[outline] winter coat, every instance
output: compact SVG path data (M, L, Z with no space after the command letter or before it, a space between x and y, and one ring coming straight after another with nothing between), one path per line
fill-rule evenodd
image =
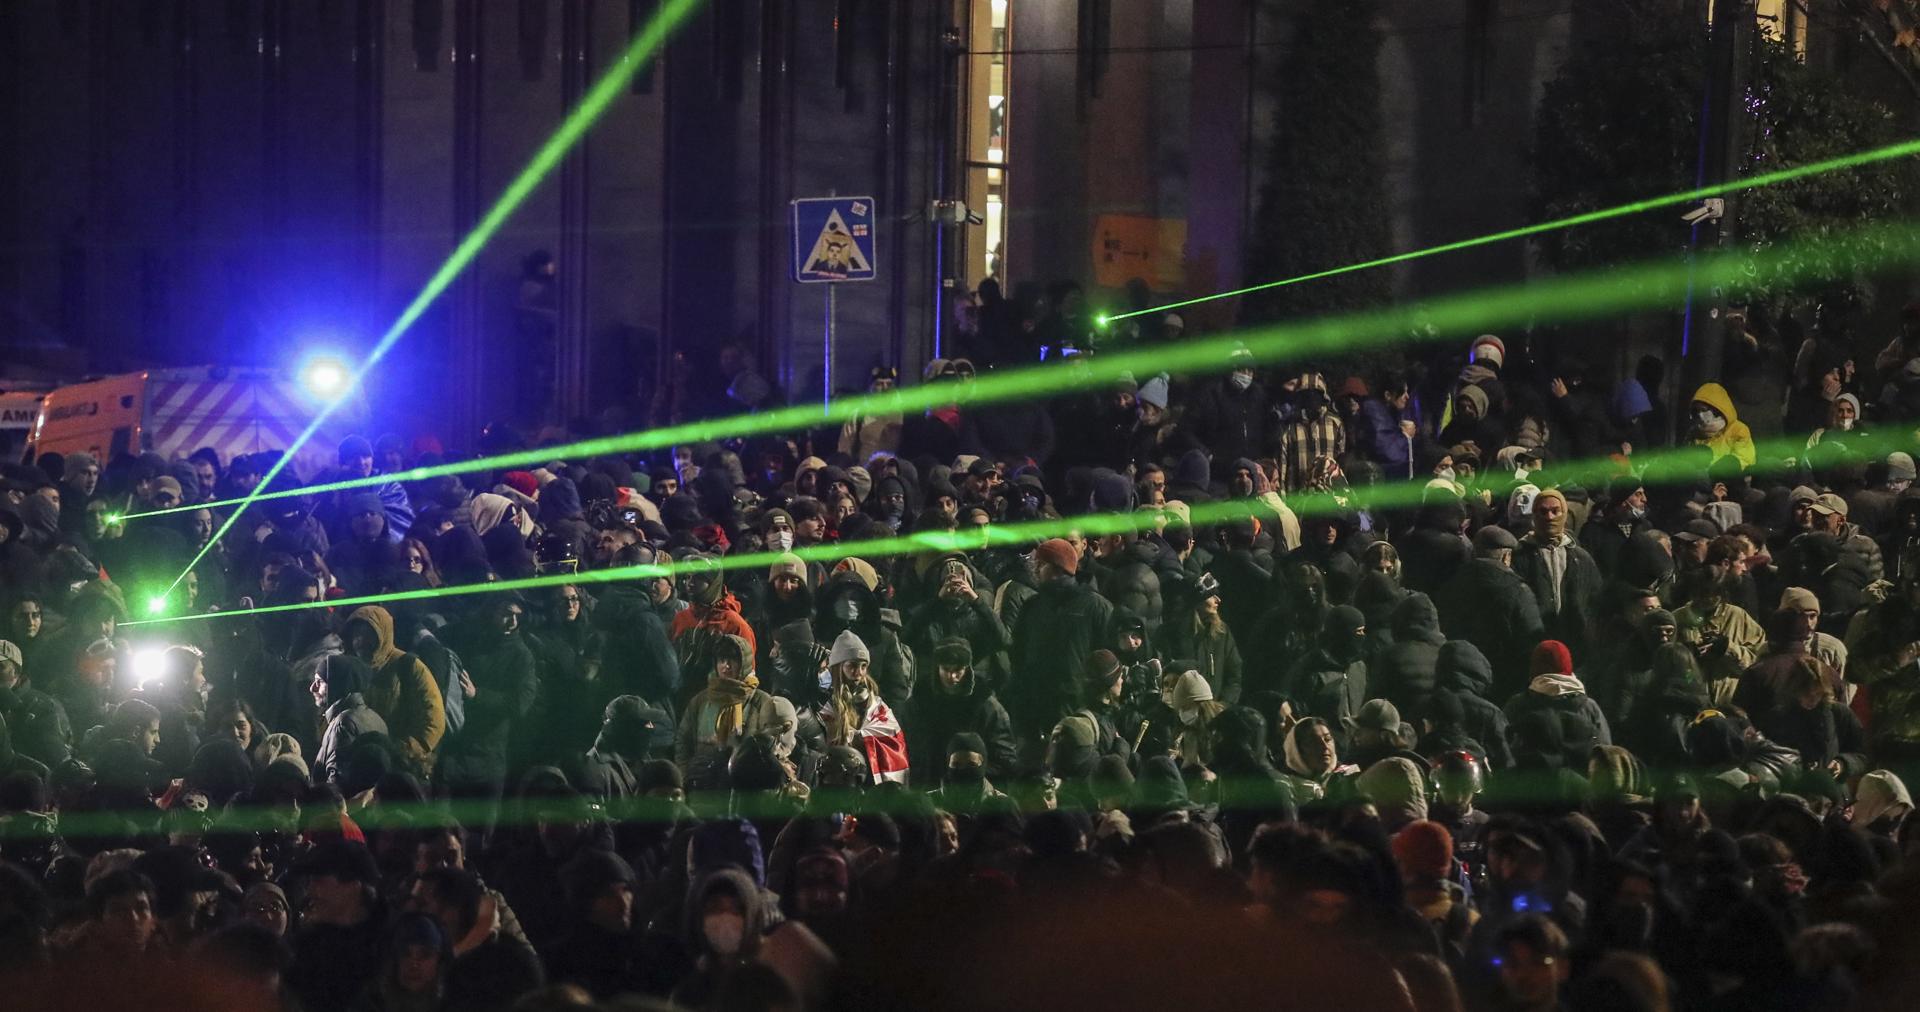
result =
M1391 482L1411 479L1414 439L1403 432L1401 426L1402 421L1417 421L1411 400L1405 409L1396 410L1379 398L1372 398L1362 402L1360 416L1365 432L1349 432L1350 445L1363 449L1382 469L1385 480Z
M1518 574L1492 560L1475 557L1446 582L1436 597L1442 628L1450 639L1464 639L1477 645L1493 664L1496 690L1526 684L1529 653L1546 636L1534 594Z
M1118 608L1128 611L1145 621L1150 632L1160 625L1164 609L1161 579L1155 569L1160 553L1150 542L1140 541L1129 545L1121 552L1109 559L1094 559L1096 586L1100 593Z
M1754 723L1766 737L1775 743L1796 750L1803 762L1823 771L1829 762L1840 762L1844 778L1850 781L1867 771L1865 733L1855 715L1845 706L1827 699L1809 710L1794 700L1787 700L1759 713Z
M942 783L947 765L947 745L955 734L976 733L986 745L984 773L990 779L1012 777L1018 770L1018 747L1009 716L991 689L971 670L956 689L950 692L938 684L938 670L929 664L926 678L900 713L915 789L932 789Z
M843 572L832 578L818 596L817 615L814 625L816 641L828 645L842 632L850 628L868 648L870 653L870 673L883 698L895 706L904 705L913 692L915 681L914 660L901 641L899 615L891 608L882 608L880 597L852 572ZM836 600L848 594L855 598L859 618L850 626L834 617Z
M983 674L990 686L1003 684L1007 670L1006 652L1011 643L1011 637L1005 625L991 607L992 593L978 593L974 599L931 599L917 608L909 619L903 638L913 655L915 672L931 672L935 670L933 650L945 638L960 638L967 641L972 653L975 671Z
M1405 716L1424 713L1429 698L1437 686L1437 667L1442 648L1447 641L1440 629L1439 614L1431 599L1424 594L1414 593L1405 598L1395 607L1391 625L1393 643L1378 655L1372 669L1371 691L1373 696L1390 700Z
M18 685L11 689L0 689L0 721L4 721L16 751L52 769L58 769L70 756L73 743L73 734L65 709L53 697L25 685Z
M1406 589L1431 595L1437 592L1448 578L1472 558L1471 546L1459 532L1461 523L1466 519L1465 506L1457 501L1449 500L1424 504L1418 512L1415 529L1396 543L1403 566L1402 584Z
M1455 693L1461 703L1464 714L1462 730L1484 746L1492 769L1508 769L1514 764L1508 741L1508 728L1505 712L1487 696L1492 691L1493 675L1491 665L1483 653L1471 643L1455 640L1441 646L1436 663L1436 680L1439 687Z
M1523 537L1514 554L1512 566L1533 592L1548 637L1564 642L1576 657L1585 657L1588 644L1588 631L1596 617L1604 580L1596 561L1568 535L1562 535L1563 568L1556 608L1553 581L1547 564L1548 552L1536 532Z
M1243 669L1242 658L1231 628L1223 622L1210 627L1203 626L1197 615L1162 627L1160 644L1162 657L1168 662L1191 661L1213 691L1217 701L1230 705L1239 702L1243 684Z
M1920 615L1897 593L1855 616L1846 638L1849 655L1849 678L1866 688L1871 716L1870 729L1876 741L1884 740L1906 748L1920 746L1920 666L1910 658L1920 651Z
M1210 570L1219 583L1221 595L1220 614L1237 635L1250 642L1257 621L1272 605L1272 563L1263 564L1263 557L1248 549L1241 548L1223 552L1214 558Z
M1038 737L1052 728L1062 716L1077 708L1088 655L1110 643L1113 606L1103 597L1069 577L1060 577L1043 586L1021 609L1013 630L1012 674L1001 696L1016 727L1025 736Z
M1696 646L1716 637L1725 637L1726 650L1707 655L1701 659L1702 675L1710 684L1725 679L1735 679L1757 659L1766 642L1764 628L1742 609L1722 601L1709 612L1702 611L1701 602L1694 601L1674 612L1680 642L1689 646Z
M1727 456L1734 456L1744 468L1751 468L1757 459L1756 450L1749 428L1739 420L1738 413L1724 387L1717 383L1707 383L1697 389L1690 401L1708 404L1726 418L1726 425L1720 432L1710 437L1695 435L1691 440L1697 445L1706 445L1716 459Z
M773 697L758 688L758 679L754 676L750 652L743 652L744 674L743 679L751 688L741 706L740 721L726 740L719 739L717 724L723 710L732 706L711 684L694 695L682 713L675 743L675 761L688 776L689 786L720 787L726 783L726 768L734 746L742 739L778 729L782 722L775 707Z
M539 692L533 656L523 637L483 629L460 645L460 654L468 663L469 676L476 688L475 695L466 702L466 722L460 733L441 747L436 779L448 784L477 785L501 782L507 773L514 735L531 711Z
M1344 662L1331 656L1326 649L1317 649L1301 660L1287 680L1285 694L1297 704L1299 714L1321 718L1336 730L1336 738L1342 737L1340 732L1370 697L1368 663L1359 658Z
M369 707L360 693L352 693L344 699L330 705L325 713L326 727L311 767L315 778L337 783L344 773L347 755L354 741L363 734L388 732L388 726L378 713Z
M1257 381L1242 389L1234 387L1229 378L1224 377L1203 387L1189 404L1185 420L1201 443L1211 449L1214 461L1228 461L1238 458L1258 458L1266 455L1270 401L1265 388Z
M591 618L595 628L606 637L600 676L609 695L633 694L658 705L676 700L681 682L681 667L662 620L647 592L637 587L613 587L598 601Z
M375 632L378 642L370 664L374 676L363 693L369 706L381 715L395 743L416 774L424 775L432 770L435 753L447 729L443 697L438 684L425 662L396 646L392 615L380 606L365 606L354 611L347 622L363 622Z
M1565 748L1565 765L1580 767L1595 745L1611 745L1612 741L1607 721L1599 706L1585 691L1585 687L1575 675L1542 674L1534 677L1526 691L1514 695L1503 707L1510 729L1538 712L1553 715L1559 725ZM1520 743L1512 743L1518 752ZM1549 760L1546 765L1560 765Z

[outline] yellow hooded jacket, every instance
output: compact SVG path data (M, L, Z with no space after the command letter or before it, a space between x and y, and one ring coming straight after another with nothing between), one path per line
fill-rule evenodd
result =
M1716 459L1733 455L1744 467L1751 468L1756 462L1756 450L1749 427L1741 422L1726 390L1719 383L1708 383L1701 386L1692 397L1692 403L1707 404L1727 419L1725 428L1708 438L1695 433L1693 442L1709 447Z
M363 694L368 706L381 715L389 726L389 733L419 774L432 771L435 751L446 731L444 700L436 680L424 662L396 646L394 619L385 608L367 605L352 612L347 623L363 622L375 632L379 644L370 665L376 674Z

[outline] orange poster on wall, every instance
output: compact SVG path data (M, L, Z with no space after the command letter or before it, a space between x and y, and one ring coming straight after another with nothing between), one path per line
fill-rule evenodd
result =
M1101 215L1096 221L1093 240L1093 257L1096 283L1103 288L1122 289L1132 278L1141 278L1156 292L1180 291L1184 285L1184 251L1186 232L1186 219L1120 215Z

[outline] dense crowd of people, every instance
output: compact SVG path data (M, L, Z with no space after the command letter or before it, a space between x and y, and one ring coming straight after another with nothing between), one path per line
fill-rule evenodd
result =
M954 391L945 408L855 417L837 428L418 481L378 480L450 459L431 438L346 438L328 480L370 478L361 488L254 502L218 540L227 500L256 488L274 457L49 455L5 468L0 553L0 979L31 1008L152 999L307 1009L1065 1007L1337 1002L1364 1009L1866 1008L1904 992L1919 833L1905 779L1920 773L1920 495L1915 476L1920 310L1865 369L1842 340L1734 328L1724 382L1702 385L1671 418L1657 360L1615 383L1484 334L1430 378L1265 370L1239 350L1214 375L1152 376L1049 399L969 407L974 361L935 360L922 379ZM1048 537L1011 544L990 532L1015 521L1058 521ZM552 576L526 592L436 590ZM947 551L899 535L962 534ZM1179 340L1178 318L1160 318L1152 339ZM875 366L869 389L893 389L897 373ZM525 447L496 428L488 448Z

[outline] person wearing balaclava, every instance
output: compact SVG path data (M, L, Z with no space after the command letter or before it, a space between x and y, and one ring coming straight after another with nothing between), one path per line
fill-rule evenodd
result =
M651 706L638 696L621 695L609 702L605 709L601 728L592 747L580 760L572 778L584 794L605 801L615 801L640 795L638 769L654 756L661 741L672 741L677 738L671 718L662 710Z
M993 785L988 768L987 746L980 736L971 732L960 732L950 736L945 745L943 760L939 763L940 773L939 787L929 793L936 807L944 811L967 814L975 813L987 799L1006 796Z
M1316 649L1305 657L1289 676L1282 689L1283 694L1294 701L1302 714L1321 718L1333 726L1344 726L1368 699L1367 630L1364 616L1353 606L1342 605L1334 608L1327 614Z
M1513 569L1533 591L1548 636L1566 643L1576 655L1585 656L1589 630L1596 617L1597 603L1605 582L1595 559L1571 537L1567 530L1568 509L1564 492L1550 487L1535 495L1529 519L1531 530L1521 539L1513 557Z
M828 668L833 680L828 699L818 715L829 747L850 747L863 754L872 783L907 781L909 762L905 739L899 723L869 673L871 655L865 643L849 629L836 638L829 653Z
M1741 422L1726 390L1719 383L1706 383L1698 389L1691 400L1688 432L1693 443L1708 447L1716 458L1727 456L1735 457L1743 467L1751 468L1757 459L1755 446L1749 428Z

